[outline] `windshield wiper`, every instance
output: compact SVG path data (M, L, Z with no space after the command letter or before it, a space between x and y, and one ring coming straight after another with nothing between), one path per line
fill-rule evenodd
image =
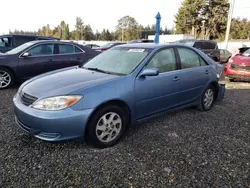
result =
M97 68L92 68L82 67L89 70L93 70L99 72L110 74L112 74L110 72Z
M109 74L117 75L122 76L127 75L125 74L119 73L107 71L97 68L93 68L85 67L83 66L82 68L90 70L94 70L95 71L104 73Z

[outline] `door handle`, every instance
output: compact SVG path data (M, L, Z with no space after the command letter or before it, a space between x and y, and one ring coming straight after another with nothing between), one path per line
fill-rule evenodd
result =
M174 77L173 81L179 81L180 79L180 78L176 76L177 77Z
M78 57L77 56L76 60L82 60L82 58Z
M47 60L50 62L51 62L55 61L52 59Z
M209 71L207 70L206 69L205 74L209 74Z

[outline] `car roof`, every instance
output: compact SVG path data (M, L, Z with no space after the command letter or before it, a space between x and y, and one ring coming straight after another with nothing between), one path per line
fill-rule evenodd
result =
M210 40L196 39L181 39L183 40L179 40L175 42L204 42L217 43L216 41Z
M26 37L32 37L45 38L50 39L48 38L55 39L59 40L60 38L55 37L51 36L46 36L36 35L22 34L7 34L5 35L0 35L0 37L11 37L15 36Z
M36 44L49 43L54 42L52 43L65 44L72 44L80 46L80 44L70 41L66 41L54 40L33 40L35 41L30 41L26 43Z
M183 46L186 47L186 45L176 44L172 43L174 44L164 44L148 43L127 43L129 44L125 44L117 46L118 47L134 48L142 48L153 49L165 47Z

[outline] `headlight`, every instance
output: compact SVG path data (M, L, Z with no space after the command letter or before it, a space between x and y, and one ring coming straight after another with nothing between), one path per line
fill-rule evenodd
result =
M231 57L228 62L231 63L233 63L233 59Z
M34 103L31 107L35 109L43 110L54 111L61 110L67 108L72 105L79 101L82 97L82 96L77 95L74 95L70 96L58 96L46 98L38 101Z

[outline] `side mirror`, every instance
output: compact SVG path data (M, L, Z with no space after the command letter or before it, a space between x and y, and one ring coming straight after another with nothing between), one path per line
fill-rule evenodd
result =
M140 77L152 76L156 76L159 75L159 69L157 68L148 68L146 69L145 69L141 72Z
M28 57L32 55L28 52L26 52L21 56L24 57Z

